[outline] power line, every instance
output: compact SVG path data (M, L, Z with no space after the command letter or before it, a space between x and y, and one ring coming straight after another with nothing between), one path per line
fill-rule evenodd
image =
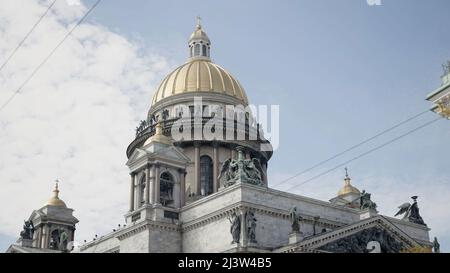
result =
M54 0L48 7L38 20L32 27L24 37L19 43L2 65L0 67L0 71L4 68L11 59L24 43L34 30L40 23L43 19L48 13L53 6L55 4L56 0Z
M372 149L357 156L332 168L317 175L296 185L294 185L286 190L288 192L297 187L299 187L322 176L331 172L346 165L347 164L363 157L390 144L402 138L419 130L428 126L441 119L443 117L439 117L433 120L432 120L401 135Z
M49 54L33 71L31 74L7 100L0 108L0 111L2 111L15 97L22 89L33 77L40 69L52 56L56 51L72 33L87 17L95 8L101 1L102 0L97 0L96 2L72 28L63 38Z
M272 186L273 187L281 185L289 181L294 178L306 173L338 157L367 143L374 139L391 131L410 121L415 119L424 114L429 112L429 110L426 110L402 121L389 128L384 130L377 134L360 142L359 143L348 148L343 151L336 154L310 167L298 173L293 176L282 181Z

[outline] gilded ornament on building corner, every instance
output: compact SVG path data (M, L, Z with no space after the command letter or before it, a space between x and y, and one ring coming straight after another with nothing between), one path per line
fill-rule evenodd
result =
M450 118L450 99L446 99L448 100L443 100L439 102L437 102L438 109L438 113L443 117L446 118Z

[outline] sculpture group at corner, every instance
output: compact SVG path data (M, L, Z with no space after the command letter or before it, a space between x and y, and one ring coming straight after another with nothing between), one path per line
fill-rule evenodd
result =
M256 185L264 185L262 177L263 172L262 167L260 161L256 158L248 159L244 159L242 150L238 148L238 155L237 159L227 159L222 165L219 177L218 178L220 182L223 187L227 187L239 182L242 183L246 183Z

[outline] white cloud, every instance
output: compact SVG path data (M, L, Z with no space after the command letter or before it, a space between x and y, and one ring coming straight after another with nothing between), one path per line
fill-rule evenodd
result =
M24 220L32 211L41 207L51 195L54 178L60 178L61 198L75 211L74 215L80 219L77 231L77 240L90 239L93 235L107 232L123 221L123 215L127 208L129 178L126 163L125 149L134 136L134 129L139 119L144 118L151 99L153 88L168 67L166 59L153 52L149 52L136 41L132 41L98 24L84 22L80 25L22 91L0 114L0 233L17 236ZM4 102L19 86L56 45L88 8L83 5L69 5L63 1L58 2L0 74L0 103ZM0 63L5 59L49 5L51 1L19 0L3 0L0 9Z

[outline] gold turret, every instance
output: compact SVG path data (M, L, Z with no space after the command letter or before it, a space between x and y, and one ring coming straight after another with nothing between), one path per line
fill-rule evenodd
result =
M148 139L146 141L144 145L144 146L151 143L156 143L154 142L170 145L172 145L172 143L171 139L163 134L163 129L161 123L157 123L156 126L156 131L154 135Z
M360 191L355 187L351 185L351 179L348 174L348 169L346 168L345 167L346 175L344 179L344 187L338 192L338 196L346 195L347 194L352 193L360 195Z
M67 207L64 201L59 198L59 188L58 186L59 182L60 181L56 180L55 187L53 191L53 197L48 200L46 204L46 205L55 206L63 207Z

